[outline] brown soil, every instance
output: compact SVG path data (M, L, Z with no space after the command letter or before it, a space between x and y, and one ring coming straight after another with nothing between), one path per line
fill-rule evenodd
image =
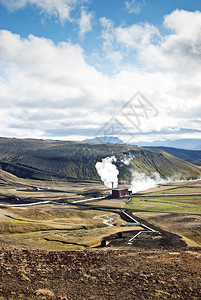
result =
M161 250L157 249L153 250L139 249L134 248L129 250L112 250L68 251L66 252L33 250L10 248L5 247L0 249L0 261L1 265L0 274L0 299L91 299L161 299L201 299L201 250L194 248L176 251L174 248L170 250Z

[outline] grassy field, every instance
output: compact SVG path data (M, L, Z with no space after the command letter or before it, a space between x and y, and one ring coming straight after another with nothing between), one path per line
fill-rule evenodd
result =
M196 194L200 193L201 195L201 190L200 186L196 187L192 186L193 187L180 187L169 189L167 191L167 189L156 192L156 193L161 194L168 194L166 193L171 194Z
M201 216L197 215L184 214L174 213L151 213L145 212L147 213L137 213L136 215L161 228L170 232L175 233L182 237L185 242L190 246L196 246L201 247Z
M61 206L49 204L30 207L0 208L0 244L16 245L36 248L66 250L71 249L82 249L99 246L102 239L118 232L127 231L132 231L133 227L126 228L121 226L123 222L119 215L103 211L79 209L74 206ZM194 217L188 218L189 214L201 214L201 196L180 196L146 197L144 191L144 197L137 196L132 198L127 204L128 199L107 199L91 202L89 203L92 205L112 206L143 210L148 211L142 214L143 218L148 220L150 224L154 224L161 228L180 235L197 245L201 245L200 235L201 235L200 229L201 221L199 215L195 222ZM27 184L31 186L49 187L58 191L37 191L30 187L18 185L18 178L3 171L0 171L1 175L14 183L0 182L0 203L6 203L10 194L16 197L35 198L45 200L58 200L62 198L66 198L76 200L87 198L91 198L90 192L105 190L104 184L83 182L79 183L62 181L38 181L27 179L19 179L20 183ZM157 189L147 191L151 196L151 193L180 194L200 193L201 189L201 183L195 181L182 183L175 185L162 186ZM72 193L59 192L58 190L69 192L74 191L85 194L79 195ZM135 231L142 229L135 227ZM162 223L160 218L162 213ZM150 213L154 211L159 213ZM16 200L12 201L16 204Z
M188 196L188 194L192 194L201 193L201 181L191 181L189 182L185 182L173 184L162 186L157 189L149 190L147 194L150 197L146 197L146 192L144 192L144 197L140 197L140 195L131 199L131 200L126 206L127 208L138 209L148 211L143 213L136 213L136 215L141 217L151 223L163 229L177 234L181 236L186 243L190 246L201 246L201 196ZM154 194L167 194L167 196L158 197L154 197ZM170 196L173 194L184 194L187 196ZM152 198L150 196L153 194Z
M194 196L182 197L170 197L166 196L168 197L144 197L142 198L138 197L132 198L132 199L125 207L127 208L145 210L149 211L164 212L184 213L193 214L201 214L201 198L199 197Z
M125 227L121 227L122 221L119 215L100 211L88 210L82 210L66 206L64 207L60 207L53 205L41 205L36 207L35 207L0 209L0 243L5 243L11 245L26 246L35 248L52 249L62 250L75 249L79 250L80 249L100 246L101 242L103 238L121 231L125 231ZM133 228L126 228L126 230L133 230ZM141 229L140 227L134 229Z
M118 215L93 210L79 209L73 206L58 206L49 204L30 207L22 207L0 208L0 243L5 244L50 249L80 249L93 247L101 244L103 238L126 229L121 227L122 221ZM9 200L9 197L19 197L22 202L27 199L31 198L39 200L54 200L58 201L59 199L78 200L93 197L89 194L95 191L104 191L108 189L101 183L81 182L77 183L73 182L50 180L43 181L26 179L21 179L4 171L0 170L0 177L7 181L0 181L0 202L6 204L10 203L19 204L14 200ZM116 206L120 207L125 204L126 199L113 201L112 205ZM38 191L31 186L47 188L47 191ZM110 205L112 204L108 200L100 205ZM48 188L58 190L56 191L49 191ZM20 184L30 185L30 187L19 185ZM75 191L75 193L69 193L69 191ZM65 192L58 192L60 190Z

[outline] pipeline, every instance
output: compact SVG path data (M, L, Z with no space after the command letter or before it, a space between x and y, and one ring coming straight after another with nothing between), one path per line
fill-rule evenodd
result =
M158 235L162 234L160 232L142 223L140 223L131 215L126 212L127 211L121 210L121 213L125 215L133 224L134 225L136 226L137 225L147 230L140 231L130 239L129 238L128 244L132 244L132 241L137 237L140 235L144 235L144 233L147 233L148 236Z

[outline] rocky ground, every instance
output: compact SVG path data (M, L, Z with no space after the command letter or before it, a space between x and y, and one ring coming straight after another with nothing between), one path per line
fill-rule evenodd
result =
M201 299L201 248L159 249L139 249L135 248L127 250L111 250L107 248L85 251L50 251L34 250L6 247L0 248L0 262L1 266L0 273L0 299L91 299L180 299Z

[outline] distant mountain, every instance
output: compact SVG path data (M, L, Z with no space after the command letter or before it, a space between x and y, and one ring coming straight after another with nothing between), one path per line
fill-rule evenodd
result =
M112 137L114 136L108 137L110 136L105 136L103 137L96 137L92 139L86 139L83 141L88 142L94 142L105 143L120 144L124 144L124 142L120 139L117 137Z
M159 173L163 178L172 177L176 175L182 179L193 179L200 178L201 174L201 168L178 158L160 149L148 149L137 147L133 145L124 144L81 142L47 140L0 138L0 169L4 170L19 177L35 179L50 179L55 176L64 177L70 181L73 180L79 181L84 180L101 180L96 170L95 165L97 161L102 161L103 158L114 155L117 160L115 163L119 171L119 181L129 181L133 178L132 171L142 172L150 175L154 172ZM129 164L122 163L129 160Z
M164 141L156 140L152 142L146 142L144 141L136 142L137 145L141 147L145 146L150 147L166 147L183 149L190 150L201 150L201 139L179 139L177 140L168 140Z
M160 149L165 151L183 160L187 161L196 165L201 166L201 150L192 150L180 149L168 147L163 147L158 146L160 147L147 147L150 149Z

